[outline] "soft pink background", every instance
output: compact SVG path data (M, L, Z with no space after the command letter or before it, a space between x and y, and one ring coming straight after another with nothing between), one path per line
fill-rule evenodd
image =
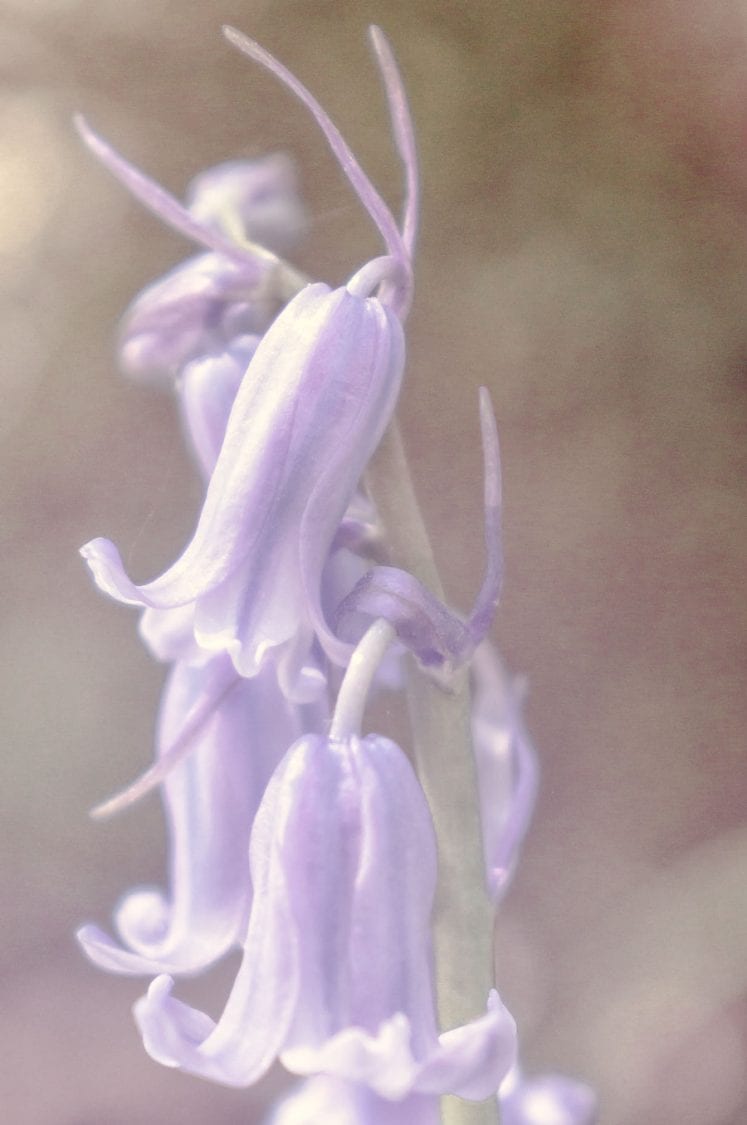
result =
M336 282L378 250L377 240L305 113L279 86L223 44L218 25L232 21L280 55L325 102L386 194L397 203L401 180L363 30L373 19L390 32L407 79L418 127L425 186L417 300L409 332L410 364L402 411L418 481L453 600L465 608L481 575L477 386L490 385L499 419L505 472L507 583L495 634L512 667L530 678L529 720L544 763L541 800L519 878L498 922L499 985L522 1025L528 1066L583 1075L600 1088L603 1125L739 1125L747 1119L747 862L744 651L744 477L747 148L747 13L736 0L630 2L282 0L219 4L196 0L4 0L0 7L0 382L0 498L2 783L0 1106L9 1125L231 1125L260 1119L254 1093L229 1092L159 1068L144 1055L128 1011L143 986L97 973L78 955L70 935L82 919L106 921L117 896L132 883L160 878L163 842L156 800L105 826L90 823L86 811L146 765L161 675L136 644L133 615L94 593L75 551L95 534L114 538L137 577L152 577L185 540L200 496L182 449L170 401L117 377L112 350L117 317L135 292L187 253L186 246L142 213L80 147L69 124L78 108L121 149L176 192L203 165L281 147L298 156L314 224L299 261L311 273ZM231 974L222 973L210 1002L217 1006Z

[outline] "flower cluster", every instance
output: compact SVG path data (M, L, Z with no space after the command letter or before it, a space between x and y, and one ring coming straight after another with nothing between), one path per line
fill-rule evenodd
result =
M196 177L182 204L136 170L79 120L78 129L93 152L151 210L202 249L135 299L122 324L119 355L127 375L171 386L206 491L193 536L177 560L153 582L134 584L112 542L98 538L81 550L101 591L140 610L140 635L154 657L169 664L152 767L126 791L96 811L108 814L158 786L164 802L170 837L169 890L135 889L122 900L114 918L117 937L89 924L77 935L90 960L110 971L154 978L134 1010L145 1048L157 1062L228 1085L249 1086L277 1061L306 1080L275 1113L275 1123L436 1122L443 1094L479 1101L497 1096L506 1124L589 1123L594 1111L588 1090L558 1077L526 1082L518 1069L515 1024L493 989L467 1024L439 1027L432 930L438 869L437 822L409 757L389 737L361 731L370 692L426 673L444 690L468 668L473 688L471 728L482 824L483 892L496 904L508 886L534 802L537 774L534 753L521 719L520 695L485 638L498 596L500 487L495 426L486 392L481 399L485 478L486 572L472 611L465 620L381 551L388 533L363 484L366 467L392 421L406 360L403 327L413 295L412 259L418 211L415 145L403 85L386 39L376 28L371 34L407 184L402 221L398 223L330 119L304 86L258 45L229 29L233 45L277 75L308 107L383 240L384 251L337 288L308 280L279 255L290 250L305 225L292 164L284 155L222 165ZM175 980L203 971L236 948L244 951L234 986L217 1022L176 998Z

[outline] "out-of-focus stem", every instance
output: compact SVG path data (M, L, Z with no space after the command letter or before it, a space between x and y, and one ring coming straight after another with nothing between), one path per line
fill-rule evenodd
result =
M469 1022L483 1014L493 981L493 909L486 892L477 789L471 740L469 687L466 673L461 675L448 693L422 674L412 660L408 680L408 702L412 727L415 764L435 821L439 858L439 876L434 923L434 935L439 1021L444 1030ZM426 528L417 501L398 425L393 421L369 467L366 483L382 520L393 563L410 571L438 597L443 598L443 590ZM496 1099L477 1104L450 1097L443 1099L442 1110L444 1125L485 1125L498 1121Z

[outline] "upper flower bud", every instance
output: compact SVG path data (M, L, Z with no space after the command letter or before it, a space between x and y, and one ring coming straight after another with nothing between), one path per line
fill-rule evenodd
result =
M278 253L285 253L294 247L307 229L306 215L299 196L296 172L293 161L284 153L277 153L255 160L230 161L209 169L197 175L188 185L186 199L187 208L197 220L218 231L238 234L240 241L256 243Z

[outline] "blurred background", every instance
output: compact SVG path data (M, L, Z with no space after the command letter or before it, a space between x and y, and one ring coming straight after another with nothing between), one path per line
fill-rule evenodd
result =
M201 491L180 443L172 399L121 379L113 356L117 319L135 293L191 251L137 206L77 143L69 119L79 109L116 147L178 194L197 170L227 158L283 149L297 157L312 223L297 263L312 275L337 283L379 250L377 238L303 107L221 40L220 23L231 21L279 55L325 104L384 193L398 206L402 183L364 30L374 20L390 34L407 81L418 129L425 195L402 421L451 598L466 609L480 578L482 562L477 386L489 385L499 421L504 466L507 579L495 635L511 668L529 677L528 717L544 770L539 805L518 877L497 921L499 987L521 1024L527 1070L564 1070L597 1086L603 1125L742 1125L747 1119L747 859L744 649L747 128L747 8L737 0L469 0L380 0L1 0L0 5L0 571L1 854L0 873L0 1106L9 1125L228 1125L258 1121L273 1083L254 1093L228 1091L159 1067L143 1053L129 1010L143 983L106 976L84 962L71 937L81 921L107 922L118 896L132 884L161 879L164 843L157 798L102 826L86 812L147 765L162 674L137 644L134 614L95 593L76 550L97 534L113 538L137 579L156 575L186 541Z

